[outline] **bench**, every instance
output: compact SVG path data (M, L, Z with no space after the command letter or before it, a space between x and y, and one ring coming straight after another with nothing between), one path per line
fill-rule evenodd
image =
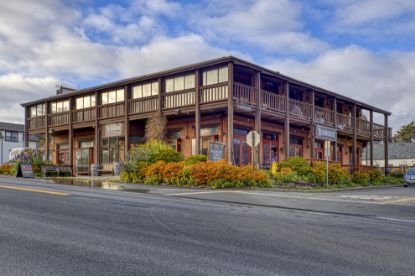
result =
M99 169L97 170L99 174L99 175L103 175L107 174L108 176L108 174L113 175L113 164L103 164L103 166Z
M41 169L42 175L43 177L52 176L72 176L72 168L69 166L63 166L55 165L57 166L52 166L48 165L50 166L42 166Z

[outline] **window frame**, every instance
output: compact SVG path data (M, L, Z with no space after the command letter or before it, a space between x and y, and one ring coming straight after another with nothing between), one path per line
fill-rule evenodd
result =
M203 71L203 76L202 85L205 86L214 85L216 84L225 83L229 81L229 77L228 66L220 66L222 67L217 67ZM213 74L215 78L215 81L211 82L209 81L208 83L208 78L209 74ZM223 73L224 73L226 72L226 77L224 77L225 75L220 74Z
M15 131L5 130L5 141L10 142L17 142L15 143L19 142L18 131Z
M125 91L122 87L121 89L118 89L106 91L101 93L101 105L106 105L119 103L125 101L125 97L124 95ZM113 98L111 98L112 101L110 102L110 97L111 93Z
M165 88L165 93L171 93L180 91L184 91L188 90L195 89L196 86L195 73L187 73L189 74L184 74L167 78L164 80ZM178 86L179 81L182 85L183 86L179 87ZM187 81L193 78L193 82L189 82Z
M51 110L51 114L56 114L68 112L70 111L69 100L69 99L67 100L59 101L55 101L50 103Z

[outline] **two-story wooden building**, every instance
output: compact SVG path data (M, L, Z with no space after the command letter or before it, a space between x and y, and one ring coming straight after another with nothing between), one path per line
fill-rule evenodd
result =
M261 142L256 155L261 166L268 167L272 161L278 161L290 156L301 156L310 160L324 159L324 141L317 138L315 128L319 127L337 137L330 145L330 160L346 166L359 166L361 157L361 150L364 145L372 145L373 141L384 141L387 161L387 148L390 132L388 125L389 112L292 78L231 56L207 61L147 75L118 81L90 88L67 92L23 104L25 108L25 136L37 135L42 142L46 158L58 164L72 165L76 174L90 173L90 164L110 164L128 159L128 150L132 144L144 143L146 119L156 114L162 114L168 119L166 141L186 156L194 154L207 154L209 141L225 143L225 158L236 165L250 163L251 155L245 136L251 130L255 130L261 134ZM373 112L384 114L384 124L376 124L373 120Z

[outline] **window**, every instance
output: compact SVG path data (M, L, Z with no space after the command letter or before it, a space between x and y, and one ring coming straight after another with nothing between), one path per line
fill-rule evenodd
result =
M68 112L69 110L69 100L65 100L67 101L52 102L51 105L51 113L57 113Z
M189 75L185 75L172 78L169 78L165 80L165 92L167 93L177 91L185 90L195 88L195 75L193 74L187 74Z
M18 142L18 132L14 131L5 131L5 141L14 142Z
M110 104L124 101L124 89L120 89L118 90L103 92L101 95L101 101L102 105Z
M290 144L289 155L294 157L302 157L303 155L303 137L296 136L290 135Z
M134 99L146 97L154 96L158 95L158 83L157 81L149 83L135 86L132 89L133 92L132 97Z
M222 67L213 69L206 71L203 72L203 85L209 85L226 82L228 81L228 67L224 66L226 67Z
M30 109L30 117L32 118L46 115L46 105L44 104L41 104L33 106Z
M109 138L105 138L101 140L101 162L104 163L111 163L115 162L124 161L124 157L125 145L124 137L111 137Z
M76 101L76 109L81 109L93 107L95 106L95 95L89 95L91 96L86 96L77 98Z

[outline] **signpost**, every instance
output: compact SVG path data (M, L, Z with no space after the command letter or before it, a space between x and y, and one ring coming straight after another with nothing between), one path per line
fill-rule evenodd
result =
M255 131L251 131L247 134L246 139L246 143L251 147L252 153L252 168L255 169L255 149L260 143L260 135Z
M328 141L325 141L325 148L326 164L326 185L327 187L329 183L328 178L329 180L328 175L328 161L330 154L330 143L332 142Z
M210 142L209 145L209 154L208 156L210 161L219 161L224 159L224 144L220 143L216 143Z
M328 187L328 161L330 154L330 148L332 140L333 142L337 141L337 130L334 128L329 127L320 125L316 125L315 128L315 139L324 140L325 142L324 149L325 147L326 167L326 184Z

